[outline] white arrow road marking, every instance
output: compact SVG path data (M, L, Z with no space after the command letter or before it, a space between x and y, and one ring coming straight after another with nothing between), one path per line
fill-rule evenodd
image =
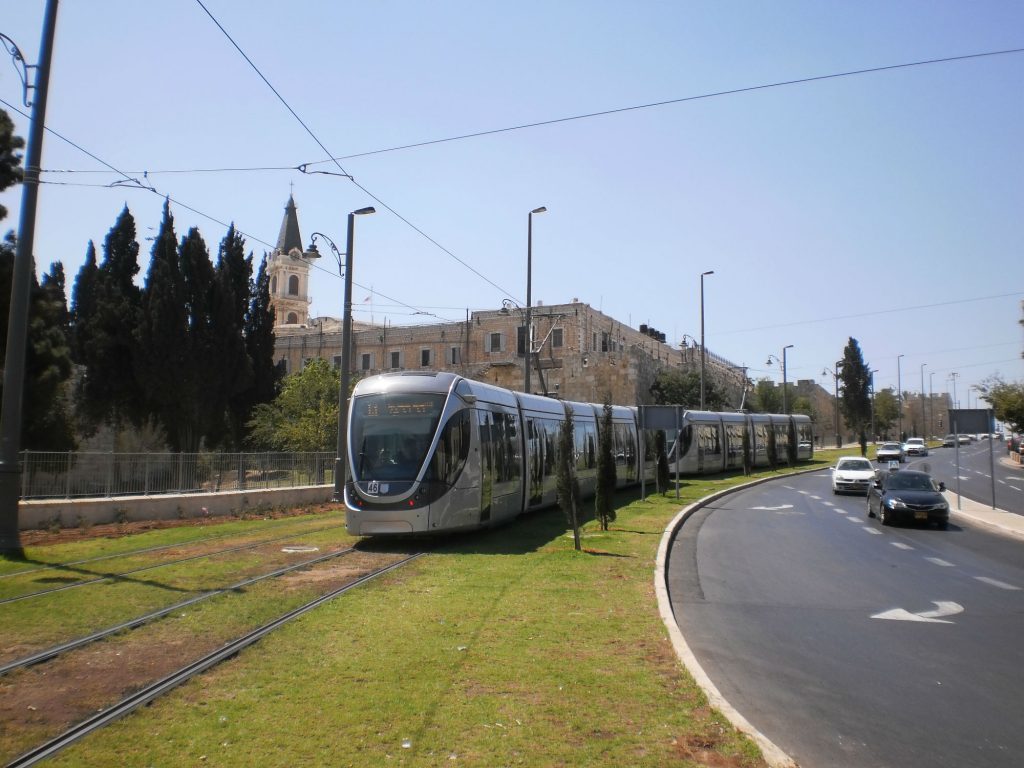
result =
M794 505L788 504L781 505L772 507L764 506L758 506L750 508L752 510L772 511L776 511L788 509L792 509Z
M937 610L912 613L902 608L898 608L872 615L871 618L880 619L952 624L953 622L944 620L939 617L955 615L964 611L963 607L957 603L949 601L932 601Z

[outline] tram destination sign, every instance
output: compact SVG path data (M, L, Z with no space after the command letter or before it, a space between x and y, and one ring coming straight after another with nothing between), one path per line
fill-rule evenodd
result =
M991 434L994 427L992 411L988 409L948 409L948 423L951 429L956 433L985 434Z

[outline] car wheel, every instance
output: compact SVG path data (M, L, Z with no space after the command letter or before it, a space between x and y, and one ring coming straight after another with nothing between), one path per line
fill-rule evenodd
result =
M892 524L891 515L887 514L884 504L879 507L878 517L880 522L884 526L888 526Z
M867 508L867 513L869 518L873 518L875 517L875 513L873 511L869 501Z

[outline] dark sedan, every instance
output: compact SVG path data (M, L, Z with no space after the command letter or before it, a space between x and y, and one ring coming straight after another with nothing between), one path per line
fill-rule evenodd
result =
M877 516L882 525L889 525L900 521L933 523L940 529L948 528L949 506L941 492L945 490L945 483L936 483L928 473L914 470L902 470L885 474L874 482L867 495L868 517Z

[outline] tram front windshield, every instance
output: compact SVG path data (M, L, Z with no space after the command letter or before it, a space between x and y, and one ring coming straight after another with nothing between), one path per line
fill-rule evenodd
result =
M355 480L376 480L411 481L415 480L424 462L439 421L446 398L444 394L367 394L353 399L351 412L350 435Z

